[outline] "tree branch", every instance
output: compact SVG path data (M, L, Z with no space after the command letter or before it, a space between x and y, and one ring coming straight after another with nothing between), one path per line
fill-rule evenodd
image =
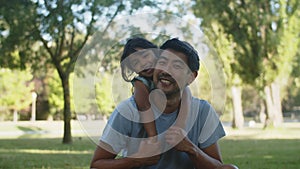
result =
M62 68L59 61L57 59L54 54L51 50L51 48L46 44L48 43L41 35L41 33L35 24L34 27L38 33L37 34L38 38L42 43L48 53L49 54L51 59L54 64L54 65L58 71L59 74L62 75Z
M72 28L71 39L69 51L72 52L73 50L74 41L75 35L75 31L76 29L74 24L72 22Z
M107 30L117 15L121 9L121 8L123 5L122 1L121 1L118 7L117 8L117 9L112 17L104 30L103 33L104 34Z
M84 40L81 45L75 52L70 55L71 57L71 59L68 65L67 71L70 72L71 72L72 69L74 65L73 65L77 59L79 53L83 47L86 43L88 39L92 32L93 25L95 21L94 18L94 14L95 16L94 10L92 13L92 17L91 21L88 26L87 31L87 33L84 39ZM108 29L111 24L119 12L120 12L121 8L123 5L122 1L121 1L113 15L102 33L104 34Z

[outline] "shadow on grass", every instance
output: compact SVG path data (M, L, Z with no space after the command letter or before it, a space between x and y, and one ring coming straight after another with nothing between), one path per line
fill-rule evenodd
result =
M52 138L24 139L0 139L0 168L12 168L16 169L27 168L59 168L64 169L71 168L78 169L85 168L89 168L89 164L93 154L96 145L92 143L89 138L81 138L73 137L73 144L62 144L62 138Z
M24 133L20 136L18 137L21 138L41 138L42 136L43 135L48 133L50 132L42 129L42 128L34 126L25 127L23 126L18 126L16 127Z
M39 127L33 126L31 127L17 126L18 129L23 131L24 132L32 132L41 131L43 130Z
M220 141L220 145L222 152L223 159L225 163L234 163L242 169L247 169L251 168L260 169L282 169L286 168L291 169L299 169L300 163L300 158L299 154L300 150L300 139L251 139L247 140L243 139L242 140L230 139L225 139Z

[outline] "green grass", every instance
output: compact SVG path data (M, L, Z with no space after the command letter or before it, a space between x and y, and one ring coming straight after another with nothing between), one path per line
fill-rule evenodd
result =
M242 169L299 169L300 163L300 158L299 154L300 150L300 140L288 139L278 139L256 140L234 140L226 139L219 142L222 149L222 155L225 163L233 163L238 166Z
M278 129L273 129L263 130L259 127L253 128L246 128L242 130L234 130L229 128L225 128L228 135L219 142L221 149L224 162L236 164L241 169L298 169L300 165L300 123L287 124L283 127ZM53 135L41 134L32 136L24 134L15 138L0 136L0 169L46 169L50 168L61 169L78 169L89 168L89 164L93 154L96 144L89 138L85 136L74 136L72 144L68 145L62 144L62 137L53 138ZM6 129L20 131L43 131L47 128L40 125L24 125L20 123L15 127L8 127L0 128L0 133ZM53 130L53 126L49 125L49 131Z
M228 136L223 139L219 142L221 148L223 159L225 163L232 163L237 165L241 169L299 169L300 165L300 123L286 123L280 128L274 128L263 130L261 125L257 126L253 128L246 128L239 130L235 130L230 128L226 128Z
M90 139L86 138L77 137L73 139L73 143L69 145L62 144L61 138L48 138L40 139L42 138L28 139L0 139L0 168L3 169L46 169L50 168L69 169L78 169L89 168L89 164L92 157L93 152L96 146Z

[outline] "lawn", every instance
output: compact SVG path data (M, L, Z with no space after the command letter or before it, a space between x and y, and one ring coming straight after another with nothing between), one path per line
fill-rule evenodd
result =
M95 147L95 143L83 133L74 135L73 143L69 145L62 144L62 139L53 132L46 132L54 130L54 126L48 125L49 130L45 127L38 125L17 123L6 126L0 124L0 169L46 169L50 168L63 169L78 169L89 168L89 164ZM286 124L283 128L275 129L262 130L259 126L254 128L246 128L242 130L234 130L226 127L227 136L219 142L222 152L224 163L233 163L239 166L240 169L300 169L300 123ZM2 133L8 131L19 133L22 131L39 131L34 134L18 135L14 138L11 134L6 138ZM73 129L77 130L81 127L74 125ZM57 131L61 126L57 125ZM12 126L17 124L17 128Z
M275 139L253 140L234 140L226 139L221 142L222 153L224 162L229 163L233 163L237 165L241 169L300 169L300 158L299 154L300 150L300 140L286 139Z
M17 139L0 139L0 169L48 169L52 168L59 169L79 169L88 168L95 145L86 136L85 138L75 137L73 140L73 144L69 145L65 145L61 143L61 138L39 138L29 139L25 138Z
M253 128L247 128L240 130L235 130L228 128L227 129L228 136L220 141L220 145L222 153L223 158L225 163L233 163L237 165L241 169L300 169L300 123L285 123L282 128L272 129L267 129L263 130L261 125Z

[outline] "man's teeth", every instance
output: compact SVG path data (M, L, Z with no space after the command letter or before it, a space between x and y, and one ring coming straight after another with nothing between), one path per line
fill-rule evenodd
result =
M167 80L161 79L160 81L165 84L167 85L171 84L171 82Z

